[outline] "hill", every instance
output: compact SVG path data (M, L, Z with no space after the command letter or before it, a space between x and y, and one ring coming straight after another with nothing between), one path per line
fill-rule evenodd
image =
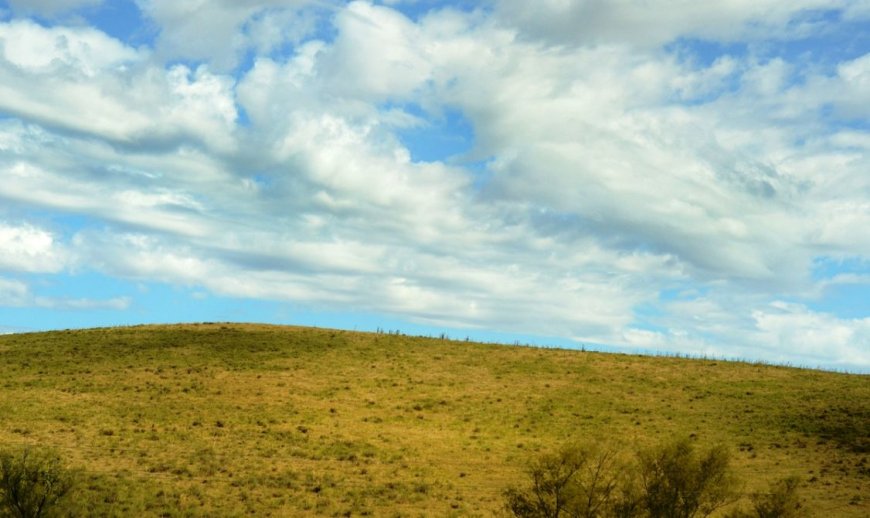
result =
M723 443L731 447L735 468L749 492L787 475L799 475L804 496L817 516L870 516L870 377L754 364L489 345L424 338L307 328L230 324L201 324L64 331L0 336L0 447L28 444L54 448L79 475L74 497L86 514L126 516L302 515L445 516L489 516L502 507L502 490L520 480L529 457L570 440L602 441L630 450L676 436L692 436L701 445Z

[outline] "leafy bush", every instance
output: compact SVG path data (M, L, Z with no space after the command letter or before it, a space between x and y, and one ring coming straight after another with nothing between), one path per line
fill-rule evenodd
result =
M730 514L728 518L801 518L808 515L798 494L799 477L789 477L773 484L769 492L757 493L752 495L753 508L749 512L740 510Z
M754 509L758 518L797 518L805 515L806 513L797 492L799 482L799 478L795 477L789 477L774 484L770 492L753 495L753 499Z
M692 443L686 438L640 455L641 506L652 518L692 518L698 516L708 516L718 509L734 500L736 495L736 482L729 469L729 456L727 450L721 446L712 448L700 456L694 450Z
M60 458L56 455L27 448L17 451L0 451L0 516L7 516L19 518L33 518L49 516L59 508L59 504L72 487L72 475L61 465Z
M576 445L565 447L556 453L544 455L533 461L528 470L530 485L524 489L512 488L505 492L507 510L515 516L526 518L556 518L563 517L580 518L608 517L691 518L705 516L736 499L736 482L730 471L728 451L721 447L715 447L699 455L689 440L680 440L649 451L639 453L637 465L618 462L614 452L602 452Z
M620 503L620 494L619 471L615 469L615 456L612 452L572 445L563 448L556 453L544 455L532 463L528 471L531 487L524 490L513 488L506 491L507 507L517 517L541 517L556 518L562 516L592 518L613 511Z

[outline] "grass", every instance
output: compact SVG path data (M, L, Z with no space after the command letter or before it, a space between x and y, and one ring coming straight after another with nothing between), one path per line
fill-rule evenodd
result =
M68 331L0 336L0 446L40 445L58 450L80 478L73 495L80 514L112 516L316 515L339 516L489 516L502 510L504 488L521 481L528 458L570 440L602 441L628 451L678 436L691 436L704 446L723 442L732 449L734 465L748 493L786 476L800 476L802 494L816 516L870 516L870 377L754 364L489 345L435 339L306 328L232 324L203 324Z

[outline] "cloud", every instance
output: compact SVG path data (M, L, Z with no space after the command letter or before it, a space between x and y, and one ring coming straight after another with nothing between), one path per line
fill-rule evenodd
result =
M13 225L0 221L0 250L4 250L0 257L0 270L27 272L58 272L64 267L67 260L67 254L63 247L57 243L55 236L46 230L28 225Z
M184 212L196 210L196 202L180 193L172 193L161 189L155 192L115 189L89 179L77 179L63 170L51 172L25 162L19 162L10 168L7 182L0 186L0 196L16 203L73 213L83 214L119 223L186 235L200 235L211 230L204 222L192 219ZM71 184L70 179L78 180ZM120 184L126 179L121 178Z
M724 301L709 297L700 297L667 303L662 317L651 319L656 325L653 329L629 325L620 339L615 339L612 343L659 352L669 351L693 355L745 360L756 359L805 367L827 367L866 370L870 365L870 318L841 318L829 313L814 311L802 304L777 301L766 303L757 298L753 302L758 306L747 314L735 311L730 302L738 302L742 308L754 303L745 300Z
M789 39L805 35L816 27L817 17L821 12L845 9L856 17L860 11L854 9L858 2L821 0L806 0L796 1L776 0L700 3L689 0L668 0L656 2L615 2L604 0L545 0L531 4L522 0L500 0L495 3L495 11L504 24L519 28L522 33L549 43L590 45L628 42L633 45L656 46L683 37L707 39L726 42L782 38Z
M353 2L336 15L335 24L339 34L329 51L324 54L323 64L324 74L332 79L330 83L331 89L341 95L373 100L392 99L397 100L405 98L429 79L432 68L425 55L425 50L420 44L420 28L403 15L391 9L372 5L365 2ZM346 81L351 76L355 81Z
M772 356L780 361L786 362L795 357L804 359L807 365L813 366L813 362L867 368L870 364L870 318L844 319L828 314L810 311L804 305L774 302L769 307L752 312L758 332L757 342L770 350Z
M26 284L19 281L7 279L0 277L0 301L3 301L3 304L7 306L15 306L24 305L26 300L29 298L29 290Z
M870 92L870 52L854 60L842 63L837 68L837 79L842 92L838 92L837 107L841 110L844 117L855 119L870 117Z
M29 20L16 20L6 23L0 24L0 38L3 56L7 62L24 71L33 72L56 72L69 69L73 69L88 77L93 77L103 71L121 68L127 63L139 59L138 52L96 30L88 28L69 28L65 27L45 28Z
M45 28L28 21L0 22L0 48L2 52L0 63L0 109L26 120L31 120L52 128L91 135L132 147L177 146L185 142L226 151L234 145L233 133L238 114L233 99L231 78L212 74L205 66L192 70L182 64L163 69L148 63L147 54L130 48L98 31L91 29Z
M102 300L83 298L49 297L34 295L26 283L16 280L0 277L0 307L33 307L47 309L67 311L114 310L124 310L130 308L131 300L128 296Z
M304 0L262 0L249 2L185 0L137 0L138 4L144 15L154 20L160 28L156 51L167 60L177 59L204 60L220 70L232 69L237 65L242 52L250 48L266 53L283 43L300 41L315 28L313 15L303 11L306 6L327 3Z
M37 297L34 301L34 305L41 308L46 308L60 310L85 311L98 310L111 310L120 311L129 309L131 307L132 299L125 296L99 300L84 298L59 298Z
M781 211L785 197L795 188L768 163L717 138L724 121L699 108L671 104L671 94L684 76L697 76L696 70L686 69L666 55L609 48L590 48L567 53L545 50L523 42L504 43L498 30L479 33L475 46L441 66L455 70L439 94L471 116L478 140L477 156L492 156L492 180L485 190L488 197L550 214L548 229L558 221L624 248L649 247L658 252L676 256L697 269L697 275L713 277L733 276L756 280L781 276L780 258L795 247L801 222ZM495 57L480 59L494 48L500 49Z

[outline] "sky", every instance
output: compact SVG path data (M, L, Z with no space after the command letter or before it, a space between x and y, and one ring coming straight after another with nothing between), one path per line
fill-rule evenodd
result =
M167 322L242 321L404 332L509 343L738 359L870 373L870 0L539 0L430 1L232 0L0 0L0 333Z

